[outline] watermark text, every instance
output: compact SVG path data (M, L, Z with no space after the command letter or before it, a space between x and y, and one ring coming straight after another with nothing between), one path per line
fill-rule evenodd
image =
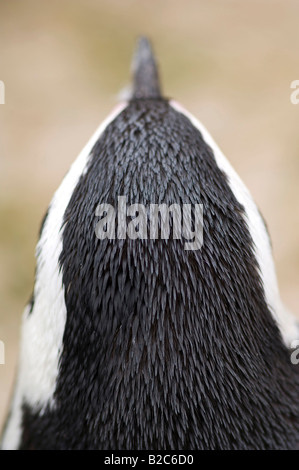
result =
M5 104L5 87L4 82L0 80L0 104Z
M292 90L293 88L294 90L290 96L291 103L296 105L297 104L299 103L299 80L296 80L292 81L290 86Z
M117 208L110 204L105 203L99 204L96 208L95 215L101 219L96 223L95 234L99 240L108 239L113 240L117 238L119 240L128 238L132 240L141 239L145 240L148 239L154 240L161 239L167 240L171 238L171 231L173 240L185 239L184 250L198 250L202 247L203 241L203 204L172 204L169 206L166 204L150 204L146 206L142 204L135 204L127 205L127 201L126 196L118 196L118 201Z
M5 363L5 346L3 341L0 341L0 365L6 364Z

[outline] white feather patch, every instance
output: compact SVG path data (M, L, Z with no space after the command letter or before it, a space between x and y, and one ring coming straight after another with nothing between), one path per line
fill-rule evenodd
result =
M109 123L126 107L128 103L120 103L99 127L72 165L53 197L50 207L36 251L37 261L36 280L34 288L34 305L33 310L29 315L29 306L26 307L23 316L20 355L17 381L10 415L2 443L2 449L14 449L18 448L21 436L22 405L23 401L35 408L40 408L42 413L47 406L55 407L54 395L59 369L59 360L67 315L64 297L64 287L62 281L62 274L59 270L59 258L62 251L62 231L63 217L73 192L82 174L86 171L89 158L94 145Z
M231 189L238 202L244 206L247 225L254 243L255 255L260 271L261 278L265 294L265 298L269 308L274 318L280 329L285 344L290 347L292 341L299 338L299 329L298 320L286 310L280 298L270 240L263 220L255 203L250 193L229 162L218 147L204 126L192 115L187 111L177 102L171 100L170 104L175 110L185 115L200 132L205 142L212 149L217 165L226 174Z

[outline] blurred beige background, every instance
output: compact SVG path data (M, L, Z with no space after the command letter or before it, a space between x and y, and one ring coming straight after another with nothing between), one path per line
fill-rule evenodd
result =
M266 220L271 234L281 293L285 304L299 317L298 291L299 277L299 213L298 209L299 189L299 105L290 104L291 82L299 77L299 0L233 0L126 0L54 0L45 3L37 0L10 1L0 0L0 78L6 85L6 103L0 107L0 340L5 341L6 365L0 365L0 428L5 415L15 373L22 310L32 291L35 264L34 251L41 219L55 190L74 159L94 131L116 103L118 92L129 83L131 55L137 35L146 33L152 39L160 64L163 88L167 96L175 98L204 123L252 193Z

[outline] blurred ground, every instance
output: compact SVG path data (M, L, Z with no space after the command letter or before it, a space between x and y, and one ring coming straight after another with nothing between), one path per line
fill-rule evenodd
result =
M0 338L6 345L6 365L0 365L0 428L3 421L15 373L22 310L31 293L34 273L34 251L40 222L54 191L76 156L99 124L115 104L119 90L129 83L129 66L136 36L146 33L152 39L161 67L161 73L165 94L179 101L205 124L250 190L266 219L272 238L280 288L284 303L299 316L298 292L299 276L299 213L298 209L299 143L298 127L299 106L290 103L290 82L299 78L298 63L298 28L299 0L208 1L156 0L53 0L47 3L35 0L9 1L0 0L0 78L6 85L6 103L0 107Z

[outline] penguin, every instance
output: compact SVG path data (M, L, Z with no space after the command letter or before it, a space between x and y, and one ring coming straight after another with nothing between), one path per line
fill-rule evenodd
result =
M284 307L280 298L269 235L263 218L248 190L202 124L178 103L162 95L157 64L150 41L141 36L133 60L133 86L130 94L100 126L74 162L55 193L42 223L36 250L36 271L33 295L23 314L19 362L14 391L1 442L1 449L36 450L244 450L295 449L299 442L299 368L290 360L291 342L299 337L297 320ZM135 204L143 205L147 214L149 205L202 207L202 244L195 249L186 249L183 238L174 236L175 217L169 216L170 237L138 237L138 223L134 224L136 237L128 237L124 223L133 220ZM117 206L120 197L134 210L120 219L108 217ZM95 235L98 223L104 227L99 237ZM156 223L161 230L161 216ZM104 204L106 211L96 209Z

